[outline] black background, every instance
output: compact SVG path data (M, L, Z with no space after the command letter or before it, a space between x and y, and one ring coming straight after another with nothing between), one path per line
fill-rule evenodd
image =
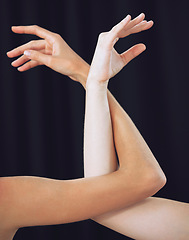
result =
M188 156L189 120L189 92L188 55L189 31L188 8L187 1L175 1L107 0L86 1L80 0L44 1L30 0L24 1L2 0L0 6L0 20L1 24L0 51L0 146L1 176L29 175L61 179L71 179L83 176L83 129L85 92L81 85L43 66L24 73L20 73L10 65L11 61L6 55L7 51L36 38L32 36L18 35L11 32L10 27L14 25L29 25L36 24L60 34L77 53L90 63L93 55L98 34L103 31L107 31L129 13L134 17L144 11L148 20L153 19L155 24L151 30L132 36L118 42L116 49L120 52L137 43L142 42L146 44L148 50L133 61L109 83L109 88L119 102L129 114L146 140L167 176L168 181L166 186L159 192L157 196L188 202L189 198L188 183L188 174L189 160ZM14 240L29 239L78 239L106 239L111 240L128 238L103 227L89 220L83 222L54 226L25 228L18 231Z

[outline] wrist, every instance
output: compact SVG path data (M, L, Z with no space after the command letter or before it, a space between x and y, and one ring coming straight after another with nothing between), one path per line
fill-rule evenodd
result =
M83 60L82 60L81 64L78 65L76 72L76 78L78 82L80 82L83 87L86 88L86 84L88 76L89 71L90 69L90 65Z
M88 79L87 77L86 88L86 89L90 89L95 90L95 89L102 90L107 90L108 82L109 81L104 82L106 81L98 81L95 79L89 77Z
M101 80L98 75L93 76L93 75L89 73L86 84L86 86L92 87L96 86L94 87L107 88L108 86L108 84L109 80Z

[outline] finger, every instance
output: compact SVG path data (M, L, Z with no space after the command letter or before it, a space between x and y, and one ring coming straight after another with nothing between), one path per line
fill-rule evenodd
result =
M137 33L142 31L150 29L153 25L155 23L152 21L147 21L149 22L145 21L142 21L141 23L135 26L131 29L130 29L128 33L131 34Z
M40 65L40 63L33 60L32 60L28 62L23 65L17 69L19 70L17 71L23 72L28 70L37 66L42 65L41 63Z
M125 18L111 29L109 32L102 34L100 35L102 36L100 40L105 43L106 41L106 46L111 49L119 39L120 35L119 33L127 26L131 19L131 16L129 15L128 14L126 18ZM105 38L105 42L104 40L103 38Z
M124 65L128 64L129 62L144 51L145 51L146 47L144 44L138 44L136 45L135 45L120 55L123 61Z
M145 15L146 14L142 13L135 18L136 19L131 20L127 26L127 30L132 28L144 20L145 16Z
M41 64L43 64L47 66L50 66L50 63L52 59L52 56L44 54L40 52L33 50L26 50L24 53L25 56L32 60L39 62Z
M110 33L111 33L116 37L118 37L119 32L123 30L127 25L128 27L128 23L129 24L131 20L131 16L129 15L127 15L126 18L125 18L111 29Z
M11 63L11 64L13 67L17 67L23 64L29 60L28 57L27 57L24 55L21 56L21 57Z
M143 31L148 29L152 27L153 25L153 21L149 21L143 20L145 16L143 13L141 14L137 17L128 23L124 28L120 29L119 33L118 34L118 38L123 38L131 34Z
M17 67L23 64L29 60L29 58L25 55L23 55L17 59L10 64L14 67ZM49 51L43 49L39 51L42 53L45 53L47 55L51 55L51 51L47 52Z
M25 50L30 50L28 49L35 50L41 50L45 48L45 44L46 44L45 40L37 40L35 41L30 41L30 42L20 46L8 52L7 51L7 56L11 58L16 57L23 54Z
M36 25L31 25L33 26L14 26L12 27L12 31L19 34L30 34L35 35L46 40L51 44L53 44L55 40L58 35L59 34L56 34L43 28Z

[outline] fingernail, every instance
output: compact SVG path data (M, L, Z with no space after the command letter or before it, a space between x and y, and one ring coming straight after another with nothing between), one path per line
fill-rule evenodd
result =
M140 17L146 14L142 13L138 16Z
M24 55L26 56L30 56L31 54L31 52L26 50L25 52L24 50Z
M13 66L15 62L14 60L11 64Z
M128 15L122 20L124 21L126 21L132 16Z
M11 30L12 30L18 26L11 26Z
M154 26L154 22L155 21L151 20L149 21L147 22L150 23L148 22L153 23Z

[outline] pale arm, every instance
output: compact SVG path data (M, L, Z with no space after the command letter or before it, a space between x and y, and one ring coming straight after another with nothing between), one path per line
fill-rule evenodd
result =
M16 27L12 30L17 33L36 34L44 38L48 35L50 39L54 42L54 45L48 44L46 40L33 41L17 48L8 53L8 57L15 57L23 54L25 50L32 50L29 58L24 55L14 62L12 66L17 67L24 63L23 67L19 67L19 71L24 71L36 66L43 64L61 73L69 76L73 79L80 82L85 87L89 69L90 66L77 55L64 41L60 36L44 30L35 26L31 26L27 27ZM150 221L153 217L160 223L158 224L163 224L162 218L157 218L157 215L166 206L168 206L165 212L169 212L174 213L177 217L177 208L181 214L180 213L176 223L177 227L171 230L181 229L182 232L188 233L183 229L187 230L188 216L188 205L176 202L171 202L165 199L160 199L149 198L149 199L137 204L135 209L134 205L128 209L124 209L117 212L113 212L106 215L102 215L95 219L101 223L109 227L126 235L139 237L143 236L147 237L151 237L145 230L141 233L141 226L149 227L151 223L152 229L156 221ZM123 120L126 118L126 114L109 91L108 94L109 105L111 113L111 117L114 118L114 123L113 132L117 131L116 136L119 136L119 132L121 129L119 126L119 122L115 124L117 118L118 120L120 115ZM102 161L98 159L92 164L98 164L94 174L100 175L108 173L110 171L114 171L114 164L110 163L111 157ZM151 27L151 23L144 21L140 22L139 16L137 21L137 19L131 22L138 24L129 30L131 34L140 31L145 30ZM155 211L151 214L151 208L153 200L159 210ZM131 52L127 54L128 62L133 58L132 55L134 48ZM124 217L124 223L127 223L127 229L121 221ZM167 214L164 219L170 221L169 215ZM124 156L120 151L119 158L124 157ZM52 56L44 54L48 51L49 51ZM141 218L139 219L138 213L140 213ZM185 211L180 211L181 207ZM176 233L172 231L173 236ZM136 223L135 219L137 219L137 228ZM56 58L52 57L56 54ZM154 234L152 230L150 234ZM139 235L141 234L145 234L147 235ZM129 220L133 219L133 221Z
M104 213L110 211L127 206L143 199L158 191L165 183L158 165L156 162L149 160L149 165L147 159L142 159L143 163L139 171L131 166L129 172L124 166L124 160L123 163L123 167L120 167L118 171L102 176L67 181L63 181L36 177L8 177L0 178L0 220L2 223L0 227L0 234L6 231L4 230L11 232L21 227L38 225L59 224L69 222L77 221L93 217ZM55 35L48 37L49 32L45 32L44 35L49 42L53 44L53 41L51 42ZM108 108L107 100L103 94L102 101ZM76 76L70 72L68 73L73 79ZM47 63L52 63L52 61L48 58ZM94 100L91 94L91 100ZM58 56L53 59L57 60Z
M179 240L177 239L187 240L189 236L189 204L179 202L166 199L156 198L151 197L142 201L127 208L112 212L93 218L97 222L120 233L138 240ZM135 163L137 168L137 159L141 159L141 155L146 152L146 156L152 157L152 156L144 141L124 110L120 106L112 95L108 93L109 106L111 113L111 117L113 125L114 139L120 162L124 161L127 163L126 168ZM92 157L91 156L89 151L85 157L85 176L89 177L92 176L99 176L104 174L108 174L111 170L115 171L117 161L115 155L112 142L113 138L105 142L102 138L102 142L95 144L93 141L93 148L95 145L98 158ZM106 117L103 122L107 124L101 123L101 126L107 126L110 121L108 123ZM104 148L107 152L106 154L98 149L103 149L103 145L104 143ZM100 103L98 106L98 112L103 107ZM101 129L101 132L105 133L105 129ZM101 117L104 113L102 109ZM101 134L96 131L95 134ZM101 161L101 157L103 157L103 162ZM90 134L90 138L92 138L92 134ZM109 145L105 144L105 143L109 143Z
M85 140L84 144L85 150L84 160L85 166L85 176L90 177L109 173L110 170L115 171L116 167L116 160L112 134L111 121L106 92L106 84L94 84L93 77L96 73L91 73L91 69L89 75L87 82L86 93L86 108L85 131ZM144 164L153 164L154 158L152 154L144 141L134 125L127 115L110 94L109 97L109 104L111 111L112 120L114 123L115 144L117 139L119 140L118 152L121 162L121 168L127 169L132 168L134 172L140 168ZM139 224L136 228L137 221L136 223L137 212L140 213L138 209L133 208L133 213L129 214L136 220L129 221L129 217L126 214L128 209L121 210L96 217L92 219L104 225L131 237L137 237L137 239L142 239L148 237L153 238L155 232L147 231L143 227L142 220ZM144 219L147 226L149 222L148 219L149 216L150 204L146 204L149 206L148 213L145 213L148 207L141 207L141 211L143 214L143 221ZM99 59L97 50L96 57L99 66L103 51ZM130 197L130 193L128 190L128 198ZM105 76L106 74L101 73L101 76ZM138 194L136 190L135 196ZM123 220L125 216L127 220ZM92 64L92 69L95 69ZM92 75L92 80L89 79ZM156 162L154 164L156 168ZM137 179L133 179L134 182ZM153 218L153 212L151 216ZM95 57L93 61L95 62Z
M147 199L128 208L123 209L119 211L106 214L92 219L99 223L132 238L139 240L160 240L158 239L167 240L176 240L178 239L187 240L189 236L189 204L165 199L151 197ZM112 122L114 122L113 129L115 138L115 142L119 158L124 157L124 149L127 149L127 145L129 148L129 142L124 148L124 144L119 146L116 139L120 136L120 142L121 140L121 136L128 136L127 129L122 128L121 123L127 120L126 114L109 92L109 105L111 110L111 114ZM102 163L99 161L94 161L93 164L99 165L93 168L97 169L101 169L98 175L95 171L96 176L108 173L109 165L114 165L111 163L109 163L109 158L104 158L104 162ZM127 159L129 163L132 155L125 159ZM110 148L109 153L113 150ZM114 163L116 160L114 157ZM123 146L123 149L120 147Z
M136 204L131 206L131 207L112 212L93 218L95 221L120 233L138 240L160 240L158 239L167 240L176 240L178 239L187 240L189 236L189 204L171 200L151 197L147 199ZM126 141L129 136L125 127L122 129L121 124L126 124L127 119L127 115L109 92L108 97L111 114L112 121L114 121L114 128L113 126L114 135L119 136L125 136ZM112 169L113 172L115 169L111 167L116 163L116 159L114 154L112 154L112 145L109 145L109 152L103 161L94 160L92 164L93 168L85 168L85 172L86 176L90 176L90 174L98 176L109 173L108 170ZM124 150L131 144L125 142L126 145L122 144L123 150L119 147L117 149L119 160L122 156L125 160L124 154ZM118 138L115 138L115 143L117 147L116 140ZM110 158L114 163L114 164L110 162ZM131 154L130 157L125 159L130 160ZM92 169L96 169L93 173ZM96 171L100 168L99 172ZM123 129L126 131L123 133ZM89 163L91 160L89 157ZM108 156L111 155L111 158Z
M122 234L130 237L137 240L176 240L180 239L183 240L188 240L189 234L189 204L161 198L150 197L138 203L127 208L121 210L108 213L100 216L94 219L95 221Z

